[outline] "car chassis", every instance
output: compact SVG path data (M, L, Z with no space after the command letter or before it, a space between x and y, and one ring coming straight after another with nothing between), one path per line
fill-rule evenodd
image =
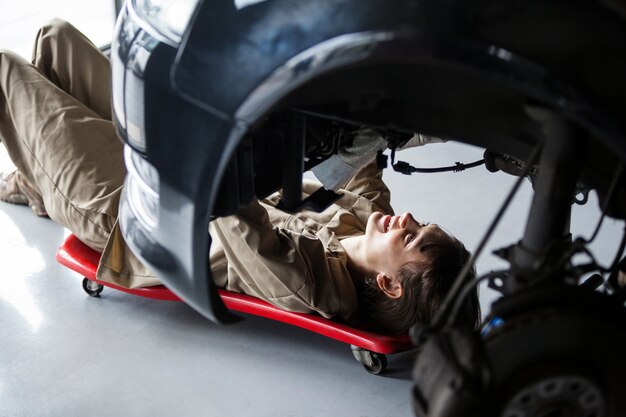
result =
M349 127L368 126L390 137L418 132L471 143L525 163L520 179L535 168L534 197L523 237L518 243L499 252L510 264L509 269L481 277L503 294L489 314L503 323L482 334L456 325L457 308L471 287L463 287L460 275L433 323L412 330L413 340L422 349L415 367L414 408L417 415L554 415L616 416L626 411L626 401L620 392L626 370L626 316L624 310L625 293L615 281L623 242L612 265L573 265L572 256L586 251L587 241L569 236L569 218L573 197L581 187L598 190L603 215L626 218L622 169L626 156L626 135L623 82L626 62L626 9L615 1L569 1L400 1L392 7L382 0L293 2L270 0L239 8L231 1L200 2L180 43L153 44L132 21L132 11L122 11L112 52L117 129L128 145L127 156L131 182L146 161L158 172L158 219L152 225L141 220L140 208L127 191L120 205L120 223L127 242L176 294L212 321L228 323L238 319L225 309L212 280L206 254L212 241L204 226L215 216L232 215L241 204L283 188L282 208L295 211L306 205L323 208L337 196L326 190L303 202L300 188L303 172L328 157L350 139ZM593 68L585 64L597 49L605 64ZM127 92L140 81L142 102ZM497 223L496 217L475 257ZM582 278L596 272L592 278L579 285ZM554 28L556 17L566 23Z

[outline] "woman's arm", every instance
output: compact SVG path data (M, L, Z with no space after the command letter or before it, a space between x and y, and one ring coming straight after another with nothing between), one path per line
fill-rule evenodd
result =
M348 182L343 189L359 195L371 201L377 207L376 210L386 213L394 213L390 203L390 191L384 182L382 177L383 171L377 165L376 161L372 161L357 172Z
M300 220L292 216L280 227L276 227L270 223L267 209L255 200L248 205L239 209L237 215L217 219L212 222L211 231L223 247L226 259L227 277L226 289L241 292L261 298L282 309L297 312L317 312L327 318L337 316L347 319L353 314L357 304L354 286L340 259L327 252L327 248L315 231L310 229Z

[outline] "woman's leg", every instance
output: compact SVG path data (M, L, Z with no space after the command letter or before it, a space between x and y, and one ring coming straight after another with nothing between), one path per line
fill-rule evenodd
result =
M40 192L50 218L71 230L81 240L96 250L102 250L116 220L119 197L125 174L121 142L117 138L113 124L52 83L35 67L17 55L0 51L0 138L21 175Z
M55 19L38 31L33 51L32 62L42 74L63 90L107 120L112 120L111 107L111 77L110 62L90 40L71 24L61 19Z

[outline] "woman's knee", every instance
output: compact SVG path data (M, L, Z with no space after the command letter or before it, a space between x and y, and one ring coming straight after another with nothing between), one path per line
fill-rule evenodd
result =
M25 60L15 52L5 49L0 49L0 68L11 65L16 62L24 62Z
M33 52L33 63L46 74L45 68L42 69L40 61L50 61L57 54L61 51L68 49L68 45L73 42L76 37L81 35L80 31L67 21L59 18L55 18L39 29L36 36Z
M39 29L38 37L58 37L62 35L67 32L74 31L76 30L75 27L68 22L60 18L54 18L46 24Z

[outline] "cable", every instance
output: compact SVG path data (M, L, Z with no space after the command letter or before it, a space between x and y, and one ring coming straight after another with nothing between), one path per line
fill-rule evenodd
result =
M455 165L443 167L433 168L422 168L414 167L407 163L408 162L400 161L392 165L394 171L399 172L406 175L410 175L413 173L427 173L454 172L458 172L463 171L467 169L479 166L485 163L485 159L482 159L471 163L465 164L458 162L455 163Z
M445 326L453 326L456 317L450 315L447 321L444 321L457 295L464 285L464 280L467 274L472 267L488 241L519 188L535 163L539 155L542 148L542 142L540 142L534 148L523 174L517 179L493 220L478 246L459 274L456 279L434 318L432 328L439 329Z
M621 176L623 169L623 165L620 164L617 168L613 177L607 193L606 197L602 206L602 211L601 216L597 225L591 238L586 240L585 243L589 244L596 238L598 234L604 219L606 215L606 211L611 200L616 187L617 183Z
M626 223L625 221L624 231L622 239L620 243L620 245L612 263L611 264L610 270L613 270L617 265L622 257L623 252L626 247Z
M470 292L473 288L477 287L483 281L490 278L495 277L501 277L507 274L510 270L495 270L484 274L476 279L466 283L461 290L460 295L455 299L454 304L449 314L455 318L456 318L461 308L464 301L468 296Z
M399 161L395 164L395 155L397 147L395 143L391 148L391 164L394 171L401 173L405 175L410 175L414 173L427 173L456 172L460 172L466 169L477 167L485 163L484 159L479 160L466 164L456 162L455 165L435 168L421 168L415 167L404 161ZM377 158L380 158L382 151L379 151ZM386 158L385 160L385 167L386 165Z
M610 273L608 281L612 289L615 290L619 288L619 285L617 281L618 277L618 271L614 271L617 267L623 255L624 250L626 247L626 223L625 221L624 231L620 245L612 262L610 268Z

